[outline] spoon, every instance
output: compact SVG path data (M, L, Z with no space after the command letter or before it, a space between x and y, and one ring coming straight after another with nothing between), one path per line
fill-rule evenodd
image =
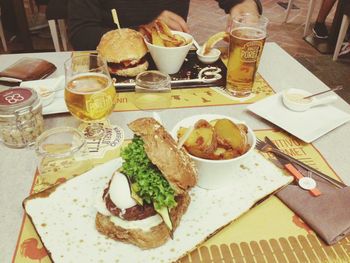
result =
M338 96L334 95L325 97L321 99L317 99L313 97L307 98L311 94L306 91L299 89L289 89L285 91L284 91L282 95L282 99L285 106L291 110L301 112L301 111L305 111L312 107L330 103L333 102L338 99Z
M181 138L180 136L177 146L177 148L180 149L186 141L194 129L194 126L189 126L187 130Z
M194 38L193 39L193 43L196 48L196 49L201 51L202 48Z
M311 95L303 98L304 99L306 99L319 95L332 91L335 91L343 89L343 86L339 85L341 86L338 86L329 90L324 91L314 94Z

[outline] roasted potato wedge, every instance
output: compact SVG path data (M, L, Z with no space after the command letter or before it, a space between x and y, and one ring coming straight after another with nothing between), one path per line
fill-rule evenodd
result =
M208 158L206 157L213 153L217 146L216 135L215 137L215 132L212 126L209 127L203 127L195 128L189 136L187 140L185 141L184 146L189 153L195 156L203 158ZM184 135L187 129L188 128L180 128L177 135L179 139L180 138Z
M242 124L236 124L228 119L216 119L209 122L205 120L201 119L194 124L194 129L185 142L184 146L189 153L195 156L202 158L214 160L232 159L241 155L248 151L250 147L247 136L248 129L246 125ZM188 129L181 127L177 133L177 137L180 138L185 134Z
M143 32L147 35L151 35L151 43L155 45L166 47L177 47L186 45L190 43L191 39L188 40L180 35L176 34L173 34L170 29L165 23L160 20L156 20L154 24L153 25L151 30L147 28L147 31L143 28L141 28Z
M194 127L197 128L211 128L213 127L208 121L201 119L202 120L198 120L195 125Z
M165 46L163 39L162 39L155 29L152 29L151 33L152 43L155 45L161 46Z
M220 146L221 144L225 149L229 144L232 149L237 151L238 153L243 154L246 150L247 138L246 133L245 133L234 123L231 120L227 119L219 119L215 124L214 129L216 133L218 142Z

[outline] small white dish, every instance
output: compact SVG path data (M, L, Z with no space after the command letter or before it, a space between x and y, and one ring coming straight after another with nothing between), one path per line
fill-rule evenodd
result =
M202 49L197 49L196 53L198 58L202 63L207 64L211 64L215 62L220 58L221 52L219 49L214 48L210 50L210 52L206 55L204 55Z
M312 94L304 90L298 89L288 89L282 92L282 99L285 106L291 110L296 111L305 111L313 107L334 102L339 98L335 95L328 96L320 99L314 97L305 99L305 97L312 95Z
M269 121L305 142L309 143L315 140L350 120L350 114L347 113L331 105L323 105L318 107L314 107L304 112L298 112L290 110L283 104L282 97L282 92L281 92L261 100L248 106L248 110Z
M195 115L184 119L177 123L174 127L171 132L172 137L177 141L177 134L178 130L182 127L186 127L188 128L194 125L198 120L203 119L209 121L217 119L228 119L232 121L237 124L242 123L246 125L248 129L248 133L247 135L250 148L247 152L240 156L231 159L219 160L211 160L198 157L194 156L190 154L189 155L193 160L198 170L199 177L198 178L198 186L205 189L216 189L223 188L230 184L235 182L239 176L239 170L241 166L254 150L256 142L256 138L254 133L251 128L241 121L227 116L214 114L204 114L202 115Z
M22 87L27 87L35 89L40 94L39 88L44 86L44 90L53 90L54 92L46 94L49 95L44 98L44 95L42 99L43 107L43 115L47 115L52 114L68 112L64 99L64 85L65 85L64 81L65 79L63 75L58 77L39 80L22 82L20 85Z
M62 75L61 77L46 79L31 81L26 81L21 83L20 86L23 87L28 87L34 89L38 94L41 100L43 107L44 107L52 103L55 97L57 91L61 88L60 85L62 82L64 78Z

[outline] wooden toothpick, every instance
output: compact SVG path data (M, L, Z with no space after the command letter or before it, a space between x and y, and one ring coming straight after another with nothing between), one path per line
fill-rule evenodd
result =
M121 28L120 27L120 26L118 17L116 9L113 9L111 10L114 23L117 25L119 31ZM119 32L120 35L120 31Z

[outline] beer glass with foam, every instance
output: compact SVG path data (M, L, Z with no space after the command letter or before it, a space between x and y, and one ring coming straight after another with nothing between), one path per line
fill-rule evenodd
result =
M84 122L89 122L88 137L100 137L103 135L104 131L103 123L113 111L116 101L116 92L105 62L99 55L91 54L85 54L70 58L69 60L65 62L65 75L66 79L65 94L65 101L68 109L73 116Z
M246 13L244 14L232 17L230 32L230 36L229 55L227 67L227 77L226 88L229 93L236 97L247 97L253 92L252 90L256 73L266 38L266 28L269 20L265 17Z

